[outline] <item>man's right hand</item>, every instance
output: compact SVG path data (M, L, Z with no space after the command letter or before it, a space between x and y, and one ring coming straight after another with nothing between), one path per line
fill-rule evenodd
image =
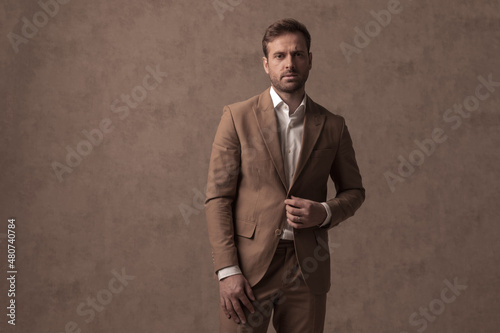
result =
M246 319L243 311L242 304L252 313L255 311L250 301L256 301L249 283L242 274L237 274L225 278L219 281L220 301L222 309L229 320L232 318L238 324L241 322L246 324Z

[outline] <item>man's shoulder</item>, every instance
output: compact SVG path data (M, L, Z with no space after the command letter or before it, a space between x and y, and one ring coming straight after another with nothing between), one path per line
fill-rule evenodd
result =
M311 104L314 109L321 115L325 116L327 120L335 123L339 123L343 124L345 122L344 117L335 113L331 111L319 104L310 99ZM310 98L309 95L308 98Z
M258 108L258 107L263 105L268 98L270 101L269 88L259 94L249 98L246 100L230 104L226 106L230 111L234 114L240 115L250 113L254 109Z
M247 100L237 102L227 105L232 111L241 110L247 110L252 109L252 108L257 106L260 95L260 94L247 99Z

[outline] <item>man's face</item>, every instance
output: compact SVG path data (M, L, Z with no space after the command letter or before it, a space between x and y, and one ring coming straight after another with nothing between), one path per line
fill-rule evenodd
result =
M263 57L263 65L266 72L269 76L273 87L279 92L291 94L303 91L305 83L308 77L309 71L312 67L312 54L307 52L307 45L304 36L300 33L288 33L277 37L271 42L267 44L268 57Z

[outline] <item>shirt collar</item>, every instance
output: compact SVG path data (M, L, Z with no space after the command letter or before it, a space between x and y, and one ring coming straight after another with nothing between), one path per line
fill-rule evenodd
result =
M273 86L271 86L270 90L270 94L272 99L274 108L279 110L286 104L276 92ZM304 97L297 109L295 113L299 113L303 110L305 111L306 108L307 94L304 94Z

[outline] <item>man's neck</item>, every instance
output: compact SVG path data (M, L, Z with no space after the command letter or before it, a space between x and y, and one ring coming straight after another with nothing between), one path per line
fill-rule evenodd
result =
M277 90L273 85L273 88L275 91L288 106L291 114L296 110L301 103L304 97L305 93L305 89L303 88L298 91L292 93L288 93Z

